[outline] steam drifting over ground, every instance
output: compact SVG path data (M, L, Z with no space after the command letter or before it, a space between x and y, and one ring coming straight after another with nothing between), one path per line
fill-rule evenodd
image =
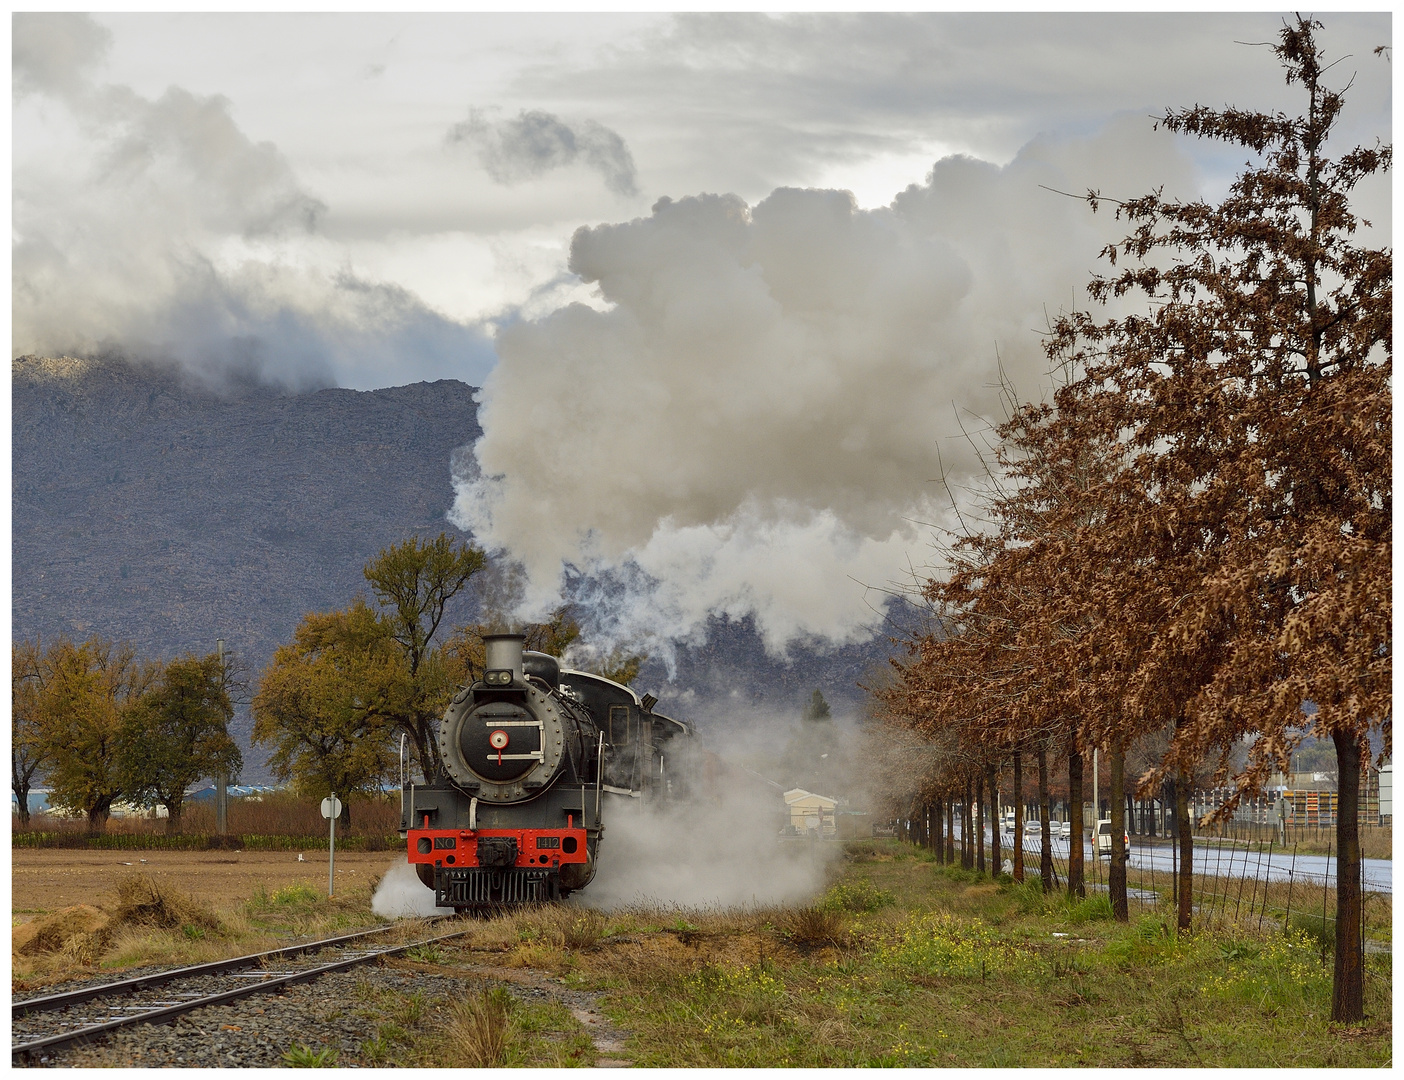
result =
M819 843L779 843L777 811L785 809L778 793L767 800L762 794L734 790L716 805L698 802L650 809L634 799L615 797L605 813L606 830L596 879L580 895L581 904L608 910L632 905L698 907L765 906L806 902L824 891L830 861L838 855L838 845Z
M391 865L379 883L372 898L372 913L383 918L401 918L453 914L455 909L436 906L434 891L423 884L414 869L406 860Z

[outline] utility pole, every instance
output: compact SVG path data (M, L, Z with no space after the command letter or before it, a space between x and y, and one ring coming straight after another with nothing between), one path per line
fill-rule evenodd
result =
M223 836L228 834L228 778L226 773L222 771L215 777L216 828L217 834ZM218 658L221 669L221 679L223 678L224 660L224 639L217 639L217 650Z

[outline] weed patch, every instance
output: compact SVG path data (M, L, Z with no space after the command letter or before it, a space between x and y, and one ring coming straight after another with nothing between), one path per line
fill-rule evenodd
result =
M842 880L831 887L816 907L826 911L844 911L856 913L872 912L895 903L895 898L892 893L878 888L866 876Z
M315 1050L304 1044L296 1044L282 1054L281 1062L285 1067L296 1068L330 1068L336 1066L338 1051L330 1046Z

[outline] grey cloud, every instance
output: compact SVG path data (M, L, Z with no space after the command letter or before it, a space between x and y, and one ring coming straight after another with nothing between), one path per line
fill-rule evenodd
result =
M620 135L592 120L586 120L573 126L550 113L539 110L523 110L515 119L491 123L480 110L474 110L466 121L453 126L448 133L448 142L476 145L483 168L499 184L514 184L581 161L602 176L608 188L617 194L631 196L637 193L635 164L627 145Z
M580 101L605 120L628 111L637 145L650 140L649 185L667 189L674 181L657 177L668 159L655 145L685 144L673 153L695 164L686 182L706 184L763 193L787 177L812 175L814 169L882 153L905 154L935 141L995 160L1007 160L1038 133L1085 134L1119 112L1146 114L1169 107L1229 102L1268 110L1300 106L1299 88L1286 87L1271 51L1238 43L1271 40L1281 20L1273 13L1010 13L684 14L609 51L603 63L575 68L543 67L522 81L521 91L544 101ZM1387 117L1391 70L1370 50L1390 37L1389 13L1327 14L1322 39L1332 59L1351 54L1340 70L1342 83L1357 71L1347 129L1363 114L1372 126L1381 109ZM1345 137L1372 142L1376 131L1368 127Z
M285 158L271 142L254 143L238 127L230 114L228 100L220 96L198 96L175 86L151 103L116 87L93 112L110 130L113 138L103 146L95 161L94 179L98 185L137 186L154 181L176 187L189 197L182 209L203 228L251 237L291 229L312 232L327 207L302 189Z
M39 152L17 136L13 182L12 349L15 353L81 354L110 351L176 364L211 382L252 379L295 387L328 385L381 386L455 372L478 379L492 362L492 345L482 329L449 320L403 289L364 280L352 271L319 269L317 223L326 206L304 188L276 145L251 140L233 120L228 100L173 87L152 101L123 86L74 88L78 63L56 60L92 54L91 23L69 18L30 26L25 47L28 67L48 74L29 78L52 116L65 109L79 138L63 144L62 153Z
M12 17L12 83L16 96L32 92L70 94L79 91L86 83L87 71L106 54L111 42L111 33L86 14L68 13L15 13Z

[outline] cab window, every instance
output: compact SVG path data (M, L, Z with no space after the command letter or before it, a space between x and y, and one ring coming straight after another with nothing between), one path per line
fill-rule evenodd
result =
M628 706L618 705L612 705L609 709L609 741L612 746L625 746L631 741L633 733L631 711Z

